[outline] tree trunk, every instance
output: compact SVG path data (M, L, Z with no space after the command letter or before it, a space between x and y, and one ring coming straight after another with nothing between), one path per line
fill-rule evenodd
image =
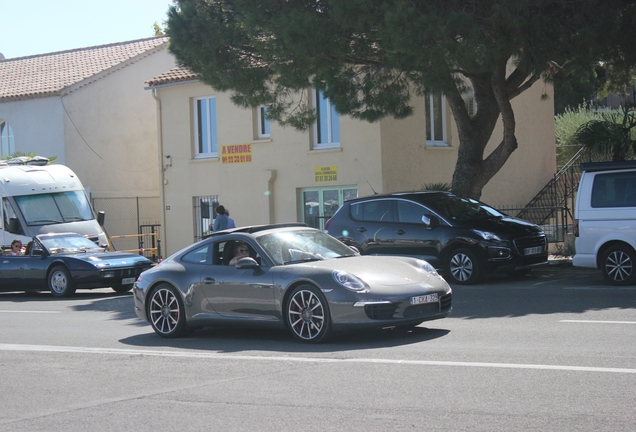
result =
M506 79L506 61L502 61L492 74L486 74L476 77L469 77L475 91L475 99L477 106L477 114L471 118L467 114L463 100L458 92L448 97L450 107L457 125L459 138L458 156L451 186L456 193L476 199L481 197L482 189L498 172L518 146L515 134L516 122L510 99L527 89L539 77L532 77L526 81L527 76L516 70ZM500 115L503 123L503 135L501 143L484 159L485 149Z

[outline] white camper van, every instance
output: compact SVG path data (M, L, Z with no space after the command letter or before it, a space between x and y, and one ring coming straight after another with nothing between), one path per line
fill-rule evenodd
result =
M582 175L578 190L573 227L576 253L573 258L573 265L578 267L599 268L607 281L615 285L628 285L636 283L636 160L630 161L586 163L581 164Z
M9 246L14 239L19 239L26 244L34 235L48 233L71 232L83 235L102 247L109 247L109 241L101 225L96 219L95 214L82 184L73 171L64 165L45 165L49 161L45 158L25 158L24 162L14 160L0 164L0 192L2 199L0 226L1 246Z

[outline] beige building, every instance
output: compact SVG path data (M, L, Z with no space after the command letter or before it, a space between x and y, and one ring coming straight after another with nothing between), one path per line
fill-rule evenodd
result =
M159 139L159 158L161 167L162 232L164 256L172 254L208 233L215 205L219 203L229 209L238 226L301 221L320 229L343 200L350 197L407 190L420 190L423 184L451 181L457 157L457 133L443 95L414 99L415 115L402 120L388 118L372 124L337 114L326 99L314 90L307 90L320 118L311 130L303 132L266 121L265 106L249 110L233 105L227 93L218 92L201 82L188 70L175 68L146 82L157 103ZM538 81L533 87L512 101L517 117L517 136L520 145L504 167L483 190L482 200L493 205L525 205L555 174L554 115L551 86ZM493 135L490 150L500 141L503 132L499 124ZM540 98L543 92L549 92L547 101Z
M14 152L33 152L42 156L57 156L57 163L69 166L78 176L94 197L116 197L159 196L159 171L156 164L157 122L154 102L144 89L144 81L173 67L176 63L167 50L168 37L154 37L145 39L4 60L0 60L0 123L3 131L0 155L9 155Z

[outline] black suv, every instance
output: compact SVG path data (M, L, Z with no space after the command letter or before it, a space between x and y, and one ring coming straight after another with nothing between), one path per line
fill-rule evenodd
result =
M377 195L347 200L325 224L325 231L347 244L356 248L363 254L412 256L424 259L441 271L452 282L466 284L476 283L484 273L503 272L511 274L523 274L535 266L547 264L547 242L545 234L539 226L504 214L474 199L458 196L448 192L425 191Z

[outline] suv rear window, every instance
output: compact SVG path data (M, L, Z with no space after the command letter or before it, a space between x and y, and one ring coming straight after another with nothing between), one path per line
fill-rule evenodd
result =
M392 200L375 200L361 203L355 203L351 205L351 218L358 221L374 221L391 222L394 220L392 212Z
M634 172L618 172L603 174L597 174L594 178L592 189L591 206L593 208L632 207L636 207L636 171Z

